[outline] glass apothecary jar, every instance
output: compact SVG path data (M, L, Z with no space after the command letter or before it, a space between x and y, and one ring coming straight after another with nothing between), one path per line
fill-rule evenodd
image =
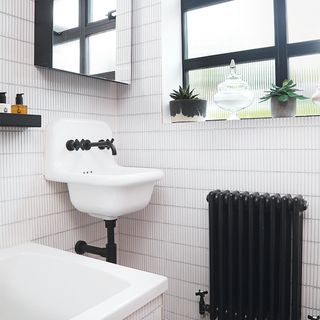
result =
M226 80L218 85L218 91L214 98L216 105L222 109L231 113L228 120L239 120L237 114L239 111L248 107L253 103L254 95L250 88L249 84L247 82L243 81L240 75L236 74L236 65L234 60L232 60L230 66L230 73L226 76Z

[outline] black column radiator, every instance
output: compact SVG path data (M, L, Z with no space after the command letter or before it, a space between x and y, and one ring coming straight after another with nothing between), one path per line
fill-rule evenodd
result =
M201 308L211 313L210 319L229 320L301 320L301 306L302 230L302 216L307 207L307 203L301 196L295 197L254 193L222 192L218 190L210 193L206 198L209 203L210 293L211 304Z

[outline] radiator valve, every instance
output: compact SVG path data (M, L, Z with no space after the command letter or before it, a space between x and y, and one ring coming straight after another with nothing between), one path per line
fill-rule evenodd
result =
M203 315L207 312L211 313L210 312L210 305L206 304L204 298L205 300L205 297L208 293L208 291L203 291L199 289L199 291L195 293L195 295L200 297L199 306L199 314Z

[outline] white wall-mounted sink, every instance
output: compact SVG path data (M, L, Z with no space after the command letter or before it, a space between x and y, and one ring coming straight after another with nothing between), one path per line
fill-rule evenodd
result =
M93 142L105 139L112 139L112 133L106 122L87 120L59 119L48 126L46 144L46 164L45 175L48 180L67 183L71 201L78 210L99 218L106 220L111 220L123 215L140 210L147 206L151 197L155 183L163 177L163 172L157 169L126 167L119 166L116 162L111 150L94 148L88 151L83 150L73 151L67 151L66 144L67 140L83 139L87 139ZM113 143L117 146L117 140Z
M0 320L122 320L151 301L167 290L167 279L164 277L77 255L48 247L30 243L22 246L0 250Z

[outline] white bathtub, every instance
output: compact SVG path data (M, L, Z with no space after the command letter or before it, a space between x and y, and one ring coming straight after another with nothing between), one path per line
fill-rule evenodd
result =
M164 293L167 289L167 279L164 277L108 263L98 260L81 256L55 249L35 244L27 244L22 246L0 250L0 320L122 320L154 299Z

